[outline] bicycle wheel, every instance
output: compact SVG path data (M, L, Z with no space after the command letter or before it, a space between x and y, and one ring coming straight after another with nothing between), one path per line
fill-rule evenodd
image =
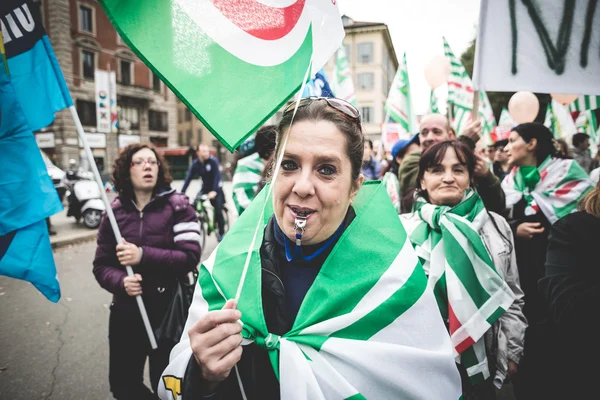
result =
M227 209L224 207L222 211L224 220L224 234L226 234L228 232L229 228L229 218Z
M201 257L204 250L206 243L206 238L208 234L207 231L207 216L206 212L204 209L197 211L198 220L200 229L199 235L200 234L201 255Z

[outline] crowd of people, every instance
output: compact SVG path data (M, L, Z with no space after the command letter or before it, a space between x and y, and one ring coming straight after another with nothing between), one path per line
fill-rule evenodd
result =
M439 113L424 116L417 134L394 144L388 159L379 162L372 142L364 136L358 110L340 98L309 98L286 110L278 126L264 126L256 133L253 147L238 157L233 178L233 200L240 217L227 234L220 229L219 248L200 266L199 224L185 192L192 178L202 176L206 193L217 208L225 199L218 169L205 146L197 147L198 159L190 166L182 194L171 189L168 166L152 146L135 144L125 148L114 167L116 198L112 205L124 242L116 242L106 217L100 227L93 273L102 287L114 294L109 329L111 391L117 399L169 398L276 399L298 390L292 398L403 398L494 399L505 383L511 381L516 399L584 398L595 391L593 378L598 371L593 362L600 349L595 338L593 312L600 303L594 242L600 231L600 185L596 185L600 164L589 152L589 137L583 133L572 136L573 149L568 152L541 123L515 125L508 138L487 146L481 144L481 122L471 122L463 132L455 132L447 118ZM176 280L196 271L200 276L180 343L159 340L158 349L151 350L134 298L140 294L148 309L152 326L158 325L168 309ZM150 357L151 392L142 382L145 358ZM132 266L136 275L128 277L124 266ZM255 206L257 197L272 207ZM411 312L419 314L418 321L408 322ZM347 349L368 353L348 356ZM388 196L377 196L379 185Z

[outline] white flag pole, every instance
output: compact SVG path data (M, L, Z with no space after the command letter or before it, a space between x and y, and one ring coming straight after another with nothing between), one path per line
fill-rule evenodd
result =
M70 106L69 109L76 126L79 137L82 143L88 159L88 163L91 167L95 180L99 187L101 193L102 199L105 204L107 215L111 224L116 240L118 244L123 244L122 238L113 212L102 184L102 181L90 147L87 141L81 122L74 106ZM157 345L151 325L142 299L140 295L135 296L148 336L152 349L156 349ZM125 266L128 276L134 277L134 273L131 266Z
M476 42L474 59L473 82L474 93L472 115L472 121L474 122L479 120L480 85L481 71L478 64L481 62L480 50L484 44L484 39L482 34L480 36L482 23L484 22L487 9L487 0L481 0L480 5L480 10L479 21L476 30Z

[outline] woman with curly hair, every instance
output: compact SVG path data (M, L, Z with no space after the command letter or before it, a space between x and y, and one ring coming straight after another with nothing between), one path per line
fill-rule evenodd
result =
M157 397L144 385L143 375L146 358L149 356L150 381L155 392L162 372L167 365L169 355L174 343L158 337L158 349L152 350L134 296L142 296L152 327L156 330L165 315L179 279L185 279L186 275L195 270L200 258L199 227L196 215L187 197L170 188L171 178L168 167L161 156L149 145L133 144L123 149L114 166L113 178L118 197L110 204L123 239L123 244L117 244L108 217L104 216L99 229L93 272L100 285L113 294L109 324L109 379L111 391L115 399L152 399ZM135 276L128 276L124 266L132 266Z

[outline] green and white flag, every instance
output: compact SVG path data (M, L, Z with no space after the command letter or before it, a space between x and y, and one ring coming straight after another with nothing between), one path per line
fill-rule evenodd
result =
M255 195L261 179L261 175L265 167L265 164L257 152L250 155L239 160L232 178L232 199L239 215L248 207Z
M123 40L169 87L221 142L232 151L276 112L325 64L343 40L344 31L337 5L329 1L299 0L271 0L267 2L249 1L177 0L101 0L101 4Z
M557 159L550 156L537 167L533 166L521 166L513 169L510 173L502 182L502 187L506 197L506 206L510 209L523 198L527 201L525 215L530 216L542 212L548 220L552 224L564 216L576 211L579 200L594 187L588 175L576 161L569 159Z
M600 96L586 95L582 95L577 98L574 102L569 105L569 111L583 111L594 110L600 108Z
M410 89L406 58L406 53L404 53L403 60L396 73L389 92L385 105L385 112L394 122L399 123L408 134L412 134L416 128L413 124L414 116L413 117Z
M455 120L453 125L458 135L472 119L472 115L474 92L472 85L471 79L459 58L455 56L445 38L443 38L444 46L445 56L449 58L451 75L448 80L448 103L453 104ZM490 103L486 93L480 90L479 112L483 127L482 132L482 137L488 145L492 144L491 133L496 124L496 120Z
M545 117L544 124L547 127L552 131L555 138L568 140L576 131L575 123L567 107L552 98L552 102L548 104Z
M461 395L460 378L454 360L449 337L438 311L433 293L427 285L427 279L399 219L388 198L384 187L378 182L367 182L360 190L353 203L357 215L342 234L305 297L291 330L282 337L269 333L264 318L261 291L261 269L260 250L264 228L273 212L270 200L263 216L261 212L266 199L268 185L236 222L211 256L201 265L198 283L182 339L171 352L169 364L159 385L159 395L163 400L174 399L173 390L181 382L192 353L187 331L203 314L222 308L227 299L234 298L240 281L244 279L238 306L241 312L245 342L253 342L268 352L274 371L280 382L281 400L325 399L458 399ZM252 241L257 221L262 217L259 236L255 241L246 275L244 269L248 244Z
M438 102L437 98L433 89L431 89L430 94L430 98L428 112L430 114L439 114Z
M514 300L513 292L496 269L489 253L479 234L480 229L489 221L489 216L481 199L475 191L469 191L462 202L453 207L433 205L420 198L416 201L413 213L401 215L402 219L429 280L429 285L433 290L443 319L448 322L452 342L458 362L464 366L471 381L476 384L490 377L483 336L511 305Z
M512 118L507 108L503 107L499 121L498 125L495 130L496 141L506 139L508 139L511 131L517 124Z
M352 74L343 44L337 51L335 57L335 65L331 85L332 83L332 89L336 96L350 103L356 107L357 105L355 95L355 91Z

